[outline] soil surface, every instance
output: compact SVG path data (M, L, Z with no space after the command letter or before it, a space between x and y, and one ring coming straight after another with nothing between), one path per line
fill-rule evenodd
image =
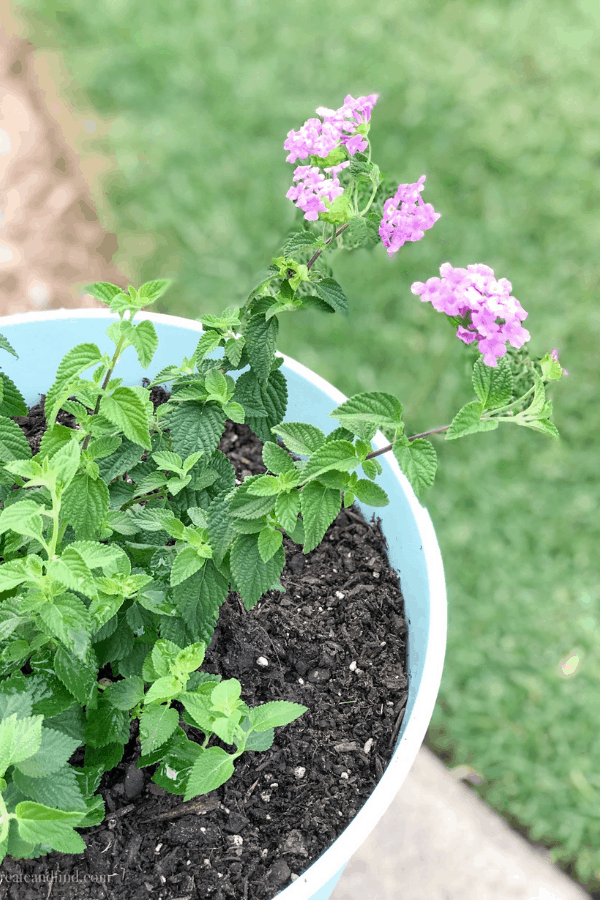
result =
M134 724L122 763L104 776L100 787L108 815L101 825L81 831L89 849L81 855L49 854L36 860L5 860L0 869L0 900L40 900L40 889L62 900L95 900L106 897L122 900L193 900L198 899L271 900L320 856L342 832L372 792L391 757L407 703L406 626L399 578L387 560L385 540L377 523L368 524L355 507L341 512L320 546L307 555L285 537L286 565L281 580L285 593L271 591L248 613L234 591L225 602L202 670L241 680L243 698L250 706L278 699L304 704L309 711L292 724L276 730L273 747L267 752L248 752L238 760L233 778L215 792L186 804L151 781L154 768L136 769L139 752ZM239 480L263 471L260 442L246 426L230 423L219 447L230 457ZM41 407L35 407L28 418L17 419L35 450L45 426Z

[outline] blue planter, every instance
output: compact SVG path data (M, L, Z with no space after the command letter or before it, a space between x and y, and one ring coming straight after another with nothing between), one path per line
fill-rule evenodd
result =
M384 470L379 482L390 496L390 506L377 510L388 545L390 561L399 573L408 625L408 665L409 697L394 755L375 790L351 823L329 849L294 882L277 895L277 900L328 900L346 864L386 811L407 775L421 745L433 711L441 679L445 651L447 614L444 575L439 548L429 515L417 500L408 482L389 453L379 458ZM112 351L114 346L105 335L106 326L115 318L102 309L30 313L0 318L0 332L5 334L19 355L18 361L3 352L1 366L18 386L30 406L37 403L53 381L60 360L71 346L85 342L96 342L102 351ZM151 378L166 365L179 362L194 351L201 329L199 322L171 316L147 313L140 316L154 322L161 342L150 369L142 370L132 349L127 350L119 364L118 375L128 384L139 384L144 376ZM328 383L297 362L286 357L283 368L289 387L288 420L309 422L328 432L336 424L327 414L346 398ZM373 442L380 447L387 443L379 433ZM374 509L363 506L363 512L370 518Z

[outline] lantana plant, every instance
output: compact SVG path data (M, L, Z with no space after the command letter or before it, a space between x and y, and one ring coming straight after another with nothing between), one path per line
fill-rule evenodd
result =
M150 366L159 341L152 320L135 318L166 291L170 282L159 279L136 288L97 282L86 289L116 314L107 331L115 350L107 355L92 342L75 345L64 357L44 398L47 429L35 454L15 418L28 412L17 385L3 372L0 417L0 856L35 857L52 850L78 854L87 846L78 830L102 822L105 807L98 790L103 774L118 765L131 741L137 742L138 766L151 768L153 782L187 800L218 788L234 774L234 760L247 750L264 751L272 745L275 730L306 712L302 705L277 700L249 709L240 682L201 671L221 606L232 589L249 610L269 591L283 591L279 581L285 562L284 534L308 554L317 547L341 509L359 501L377 508L389 503L379 483L381 453L391 452L419 497L433 483L437 464L432 434L454 440L507 423L557 436L544 386L564 375L556 349L535 360L527 352L526 312L511 294L511 284L481 263L462 268L443 263L439 276L412 285L412 292L444 314L475 358L473 372L474 399L456 413L449 424L417 435L406 429L401 401L387 392L359 392L333 410L329 434L308 423L284 421L288 388L276 350L279 316L301 310L347 313L349 304L326 259L329 251L383 245L390 257L431 230L441 215L421 199L426 176L398 185L383 176L371 158L370 121L378 96L346 97L339 110L322 109L285 140L288 162L296 164L287 196L301 211L300 222L242 306L200 318L204 329L193 355L164 368L146 385L124 385L117 368L123 353L136 354L142 368ZM237 482L232 464L218 448L227 420L246 424L261 441L266 473ZM155 406L149 391L156 385L169 386L168 401ZM374 451L371 441L379 429L389 443ZM61 410L74 417L75 428L58 422ZM0 347L15 354L8 340L0 336Z

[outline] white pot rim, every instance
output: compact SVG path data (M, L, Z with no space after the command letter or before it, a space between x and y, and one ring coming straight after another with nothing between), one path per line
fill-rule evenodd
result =
M275 896L277 900L308 900L341 870L365 840L389 807L411 768L423 740L434 709L442 675L446 643L447 617L445 579L440 551L429 514L419 503L410 485L393 456L388 455L386 459L406 495L417 524L422 542L430 589L430 627L424 668L427 674L419 688L418 699L407 723L403 722L400 741L392 758L373 792L347 827L326 851L296 880ZM4 326L73 318L114 320L119 317L102 308L48 310L20 313L0 318L0 333ZM338 404L347 399L341 392L311 370L284 354L278 353L284 360L286 367L307 379ZM141 312L135 317L199 332L203 330L200 322L182 317L152 312ZM373 441L379 449L388 443L379 431Z

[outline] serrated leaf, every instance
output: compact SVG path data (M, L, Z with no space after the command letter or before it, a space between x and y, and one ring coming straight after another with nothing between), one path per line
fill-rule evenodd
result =
M207 454L211 454L217 447L223 433L226 417L222 407L214 403L203 404L196 401L189 401L181 404L168 415L168 425L173 443L173 448L182 458L186 458L196 451L201 450Z
M21 801L15 808L19 832L22 839L33 844L39 843L49 845L56 851L70 854L81 853L86 850L86 845L82 838L74 830L85 814L85 810L75 811L58 810L32 801Z
M306 423L294 422L285 422L278 425L271 430L280 436L288 449L293 453L304 456L310 456L318 450L326 442L326 436L320 429L315 426Z
M22 559L16 559L0 565L0 592L7 591L31 578L31 574L26 564L26 560Z
M256 297L260 296L274 279L280 277L278 268L271 266L263 276L261 279L250 292L248 296L248 301L252 300Z
M263 561L258 546L258 536L253 534L237 536L231 550L231 571L237 588L247 609L251 609L265 592L269 590L278 579L285 563L285 553L281 547L267 563Z
M50 560L47 566L47 574L68 589L77 591L92 599L97 597L97 588L91 571L75 548L70 545L65 548L60 556Z
M88 705L85 732L86 742L95 747L103 747L110 743L124 744L129 740L130 726L129 714L125 711L117 709L109 703L108 699L101 697L98 702L97 708L91 709Z
M85 605L73 594L65 593L51 601L47 602L40 607L39 612L40 617L49 633L55 636L79 657L84 659L89 647L90 634L93 629L91 618Z
M143 305L148 305L156 301L168 288L172 283L172 279L160 279L150 281L142 285L139 289L139 301L144 300L145 301Z
M268 527L261 530L258 537L258 547L261 558L266 563L272 558L282 545L283 535L281 531Z
M111 705L118 709L128 711L137 705L144 696L144 683L141 677L133 675L119 681L114 682L106 687L103 695Z
M278 521L288 534L294 530L296 526L300 509L300 493L297 489L287 493L283 493L278 496L275 507L275 514Z
M112 394L103 396L100 404L99 413L110 422L118 427L128 439L146 449L151 450L148 418L145 406L138 394L132 388L124 387L118 387Z
M125 439L117 449L107 457L100 460L99 464L100 476L105 482L109 482L115 478L127 472L140 462L143 452L142 447L138 444Z
M319 545L328 528L338 515L341 507L341 495L339 490L331 489L316 482L310 482L300 492L300 499L302 515L304 525L305 537L303 550L305 554L309 552Z
M0 415L10 418L18 416L26 416L28 413L28 408L19 390L10 377L4 371L2 374L2 399L0 403Z
M401 469L409 481L418 498L421 494L434 483L437 467L437 454L430 441L420 438L410 442L407 446L398 441L394 443L392 451Z
M64 489L70 485L79 467L81 458L81 447L75 438L70 441L62 445L51 457L51 468L56 474L56 478L59 485Z
M0 461L5 462L10 462L14 460L31 459L31 449L29 443L22 430L13 420L4 416L0 416Z
M302 477L305 481L316 478L320 475L331 470L335 470L348 473L360 463L353 444L347 441L328 441L311 456L302 472Z
M174 559L171 571L170 580L171 586L175 586L189 578L205 565L206 559L199 556L196 550L192 547L185 547Z
M37 752L19 762L13 761L22 773L33 778L49 775L63 767L80 744L77 740L62 732L43 726L41 734L41 742Z
M231 521L230 505L231 499L228 491L224 491L212 500L207 513L209 540L215 561L219 564L223 559L235 535Z
M44 407L47 423L49 427L54 424L57 415L62 401L67 399L71 391L71 386L74 379L91 367L102 361L102 355L97 345L90 343L82 343L74 347L65 354L58 367L54 382L47 393L44 403Z
M269 441L264 443L262 450L262 456L263 462L266 468L277 475L294 470L294 463L288 452L273 442Z
M149 320L142 320L136 325L131 325L131 329L127 331L127 337L131 342L137 354L139 362L143 368L148 368L152 360L158 346L159 340L153 322Z
M177 727L179 722L179 714L177 710L167 705L154 705L144 709L140 717L140 737L143 755L147 754L166 743Z
M190 578L180 584L173 589L173 598L176 606L196 641L210 639L218 613L219 608L227 597L229 582L218 570L212 560L207 560L204 566Z
M378 429L388 428L394 430L401 428L403 410L402 405L393 395L382 392L364 392L355 395L332 411L329 415L364 440L370 441Z
M263 398L260 384L257 377L253 372L249 371L241 374L236 381L234 396L235 401L240 403L243 407L247 415L254 417L265 417L267 412L264 406Z
M53 807L66 810L85 807L85 802L77 781L76 773L70 766L64 766L51 774L38 777L33 777L26 775L20 770L16 769L13 774L13 782L28 799Z
M493 430L498 427L498 422L493 420L485 421L480 420L483 412L483 404L479 401L471 401L462 408L456 415L453 420L449 429L446 433L446 440L456 439L465 435Z
M61 514L61 519L72 526L78 539L93 539L99 536L100 528L108 512L110 497L108 487L101 478L94 480L87 474L78 474L73 480L62 497Z
M321 281L313 284L315 291L331 308L347 316L349 309L348 301L340 285L333 278L326 278Z
M76 551L90 569L97 568L104 568L121 559L126 555L120 547L113 545L108 545L97 542L89 541L75 541L68 546L72 551Z
M54 664L56 674L60 680L75 698L82 704L89 704L98 676L98 667L93 652L90 651L85 659L81 659L65 648L59 647L55 653Z
M285 241L282 248L282 253L284 257L292 257L299 251L306 250L316 245L317 239L315 235L307 231L297 231L289 235Z
M270 749L273 744L274 738L274 729L269 729L260 732L252 731L246 740L245 749L249 751L262 752Z
M0 535L8 531L13 531L19 534L25 534L35 536L41 532L42 524L40 513L41 506L34 501L30 500L22 500L2 509L0 513Z
M473 386L476 394L483 405L483 409L492 409L502 406L511 400L513 385L513 378L507 357L499 357L497 367L487 366L480 356L475 363L473 371Z
M86 293L90 294L102 302L109 304L113 298L118 294L123 293L123 289L111 283L105 282L99 282L85 285L82 290Z
M241 337L237 339L232 337L225 342L224 349L226 358L231 364L233 368L237 368L239 365L245 345L245 338Z
M547 419L531 419L519 421L520 417L516 415L515 420L520 424L537 431L548 435L559 440L560 434L554 423Z
M18 355L8 340L4 335L0 334L0 348L5 350L11 354L18 359Z
M281 490L281 485L277 477L269 475L260 475L254 477L251 483L249 483L247 493L253 496L262 497L270 497L278 494Z
M277 727L286 725L298 718L307 711L307 707L300 704L283 701L272 701L250 709L250 720L253 730L261 732Z
M227 754L222 748L212 747L203 750L194 763L187 783L184 801L188 801L196 796L209 793L226 782L233 775L234 767L231 755Z
M278 330L278 322L276 318L271 318L267 321L264 315L254 316L247 322L244 332L245 346L251 367L262 384L266 382L271 370L271 366L275 353Z
M375 507L383 507L389 505L389 498L385 490L377 484L365 479L359 479L353 487L352 490L356 497L362 502Z
M203 333L200 338L193 356L195 362L197 366L205 359L205 357L219 347L222 337L219 331L209 330Z
M43 715L38 715L17 719L16 712L0 723L0 749L2 753L0 757L0 769L3 775L8 765L15 764L21 765L24 761L36 754L41 746Z

